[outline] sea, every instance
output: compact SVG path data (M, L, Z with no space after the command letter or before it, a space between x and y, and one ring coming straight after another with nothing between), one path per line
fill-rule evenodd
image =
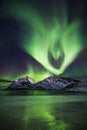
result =
M61 93L49 91L32 91L26 90L28 91L19 90L17 91L0 91L0 130L87 130L87 94L85 93Z

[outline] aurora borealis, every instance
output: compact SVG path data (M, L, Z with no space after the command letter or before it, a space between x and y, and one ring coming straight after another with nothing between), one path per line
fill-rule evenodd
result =
M1 58L0 67L0 78L13 79L21 76L25 76L27 75L31 77L37 81L39 81L51 75L58 75L74 77L81 77L83 78L87 76L86 72L87 72L86 66L87 66L86 56L87 54L87 48L86 41L87 43L86 37L87 33L86 28L87 28L86 21L87 21L86 6L84 1L79 3L74 1L70 2L66 0L58 1L44 1L40 2L39 0L27 1L11 1L9 0L8 2L4 1L1 4L0 25L1 29L0 34L1 38L0 43L0 60Z

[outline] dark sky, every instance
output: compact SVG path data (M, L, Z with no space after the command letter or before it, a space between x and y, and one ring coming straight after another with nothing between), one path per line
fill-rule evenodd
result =
M16 75L19 75L23 73L26 73L28 68L30 65L35 67L36 66L40 67L38 68L44 70L44 68L31 56L26 52L25 52L21 46L21 37L24 35L31 35L30 30L31 32L31 24L28 31L28 26L26 22L22 20L19 20L14 17L10 16L8 12L7 14L6 13L9 10L6 10L5 6L10 8L12 2L9 0L8 2L3 0L4 1L0 3L0 77L3 78L8 78L10 74L11 75L14 75L16 78ZM87 75L87 49L86 45L87 39L86 41L87 33L87 9L86 3L84 0L80 1L69 0L65 0L67 11L68 19L68 23L70 23L73 19L80 18L82 21L82 36L84 40L85 47L84 48L80 53L73 63L68 67L62 75L63 76L68 76L75 77L73 76L80 77L86 77ZM33 0L25 1L27 0L21 1L23 2L17 0L20 6L22 2L26 5L39 11L43 18L44 17L46 21L51 20L52 11L53 7L60 8L59 5L60 1L56 0ZM4 13L5 11L5 14Z

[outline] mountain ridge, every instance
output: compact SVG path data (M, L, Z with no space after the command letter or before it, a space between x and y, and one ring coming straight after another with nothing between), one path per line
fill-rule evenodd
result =
M13 81L12 81L10 85L9 84L5 90L55 90L59 92L87 92L87 81L83 81L67 77L60 77L50 76L41 81L36 83L33 79L27 76L26 77L20 78Z

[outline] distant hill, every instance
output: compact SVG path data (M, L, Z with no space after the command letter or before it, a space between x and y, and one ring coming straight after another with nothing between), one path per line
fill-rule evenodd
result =
M10 85L12 81L8 80L6 80L0 79L0 90L2 90L6 88Z

